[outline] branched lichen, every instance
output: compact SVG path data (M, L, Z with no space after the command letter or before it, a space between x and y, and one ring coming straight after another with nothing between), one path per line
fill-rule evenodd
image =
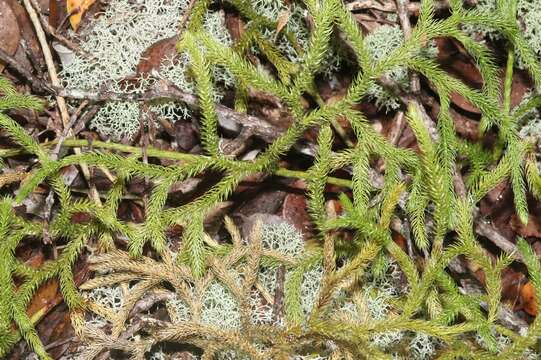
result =
M536 54L538 58L541 58L541 15L541 3L536 0L513 0L516 4L517 18L517 22L523 33L524 38L532 51ZM479 38L488 38L492 40L502 39L501 33L492 27L488 26L470 25L466 25L464 28L467 32ZM493 14L497 12L497 0L479 0L476 4L477 9L486 13ZM502 2L502 11L507 15L510 9L511 2ZM525 65L518 56L517 61L518 67L525 68Z
M173 58L169 57L163 58L159 70L127 82L124 80L133 76L144 52L157 41L175 36L178 21L189 2L185 0L176 0L172 1L154 0L136 3L125 0L119 0L109 5L103 14L91 23L89 29L78 36L81 47L87 54L92 54L90 58L81 55L75 56L72 62L63 64L63 69L60 74L67 88L89 90L110 91L118 93L134 92L139 93L145 91L153 81L152 77L169 81L185 92L193 93L194 86L188 75L189 58L185 53ZM152 117L142 111L137 103L110 102L103 106L91 122L91 126L100 133L117 141L131 137L139 130L140 122L147 123ZM227 46L231 44L231 39L223 21L223 15L215 11L208 11L204 20L204 29L214 36L219 42ZM148 110L169 121L184 119L189 115L188 109L182 104L168 102L159 104L151 104ZM219 67L213 67L214 80L225 87L232 87L233 79L229 72ZM216 92L215 101L220 100L220 93Z
M367 50L374 59L378 61L386 57L391 52L401 46L403 42L403 34L401 29L397 26L382 25L377 28L365 38L365 45ZM372 84L367 91L367 94L374 99L377 106L386 110L395 110L401 106L400 102L395 96L378 84ZM386 74L392 80L403 86L407 86L407 69L401 66L396 66Z

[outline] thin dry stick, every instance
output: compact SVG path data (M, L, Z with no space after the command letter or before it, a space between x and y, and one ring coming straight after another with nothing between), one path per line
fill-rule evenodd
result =
M138 94L133 93L127 94L102 91L89 91L73 89L56 88L57 92L67 98L75 99L88 100L92 102L111 101L139 101L143 102L147 101L167 99L172 99L182 102L192 109L199 110L199 103L198 99L195 95L181 91L168 81L160 81L144 93ZM259 117L246 114L239 113L221 104L215 104L219 125L230 131L239 133L242 128L251 128L253 134L268 142L274 141L281 133L278 129Z
M25 68L14 58L0 48L0 60L6 64L24 78L25 78L32 87L34 91L41 92L53 92L54 90L47 84L33 75L32 73Z
M52 85L56 87L60 87L61 83L59 79L48 43L43 29L37 13L32 5L30 0L22 0L32 22L42 49ZM91 197L95 203L101 206L101 202L98 191L92 183L89 169L87 165L81 162L80 166L84 177L88 184L89 184ZM64 128L69 128L70 118L66 103L64 98L60 96L56 96L58 108L60 112ZM73 150L77 154L81 153L81 149L77 148ZM71 129L68 134L71 135Z
M396 146L398 143L405 127L406 126L405 115L403 111L399 111L396 116L394 124L389 135L389 139L390 143Z
M46 37L37 14L30 1L31 0L23 0L25 7L34 26L38 39L40 43L47 67L51 80L52 86L60 87L61 85L54 63L50 49L48 45ZM68 126L69 122L69 113L67 109L66 103L64 98L60 96L56 96L57 103L61 116L64 127Z
M40 21L44 30L57 40L68 48L79 54L84 57L88 58L92 57L92 55L84 51L76 44L70 40L63 36L58 33L48 22L47 18L43 14L40 6L37 0L31 0L33 6L37 11ZM68 13L67 17L71 16Z
M411 26L408 9L409 4L409 0L396 0L397 10L399 18L404 35L404 40L407 41L411 36ZM418 74L414 72L410 72L410 83L413 94L418 95L420 91L420 82Z
M79 106L76 110L71 116L70 121L67 127L64 128L64 130L58 140L58 142L51 154L51 156L52 156L56 159L59 153L64 141L66 137L68 137L71 129L76 122L80 114L83 110L89 103L89 101L85 100L79 105Z
M347 9L353 12L360 11L371 10L375 10L383 12L388 12L392 13L396 12L396 5L392 2L373 0L355 0L347 4ZM408 3L406 7L408 12L411 14L417 15L420 10L420 2ZM449 9L449 1L436 1L434 4L436 11L440 11ZM466 0L465 3L470 5L476 0Z

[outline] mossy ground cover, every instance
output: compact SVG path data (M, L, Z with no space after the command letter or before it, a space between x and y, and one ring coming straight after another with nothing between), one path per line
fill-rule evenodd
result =
M64 32L75 42L70 59L59 59L61 87L44 86L41 92L25 95L23 83L32 77L13 64L8 76L0 82L0 125L3 135L0 216L0 356L23 354L13 347L22 340L38 358L93 358L310 359L536 359L540 332L536 298L541 298L541 266L536 251L541 231L537 217L541 190L537 127L541 73L535 1L515 0L483 1L477 6L459 1L399 1L380 5L367 1L247 1L121 0L100 5L76 33ZM53 307L36 305L49 285L56 283L67 310L76 341L59 355L37 330ZM55 109L67 98L71 121L62 123ZM470 80L457 75L455 66L470 66ZM451 45L459 62L445 63ZM85 280L76 274L83 267Z

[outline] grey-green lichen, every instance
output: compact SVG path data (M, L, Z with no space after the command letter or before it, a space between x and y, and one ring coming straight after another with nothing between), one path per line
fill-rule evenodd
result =
M188 73L189 57L184 53L174 57L166 57L159 66L158 70L127 81L135 75L137 66L145 50L160 40L173 37L177 34L178 20L182 15L188 4L188 0L149 0L142 2L121 0L110 3L102 14L90 24L88 28L80 34L76 35L83 51L91 56L77 55L70 62L64 63L60 76L68 89L108 91L119 93L143 93L158 79L163 79L171 82L184 92L194 93L194 85ZM172 122L187 118L189 111L184 105L171 102L156 104L150 104L149 109L152 115L142 110L138 103L132 102L110 102L105 103L91 121L90 126L101 134L117 141L132 137L139 129L141 123L146 124L157 116ZM231 39L224 23L223 14L216 11L207 11L204 21L203 27L224 45L231 45ZM214 81L224 87L229 87L234 84L230 73L213 66ZM220 92L215 92L217 102L221 96Z
M529 46L536 55L541 59L541 2L537 0L516 0L516 7L518 24L523 32L523 35ZM485 37L493 40L502 39L501 33L492 28L487 26L467 25L463 28L471 34L481 39ZM475 6L478 10L497 16L497 0L478 0ZM501 6L505 12L511 11L511 3L503 1ZM525 67L519 56L516 58L517 64L521 69Z

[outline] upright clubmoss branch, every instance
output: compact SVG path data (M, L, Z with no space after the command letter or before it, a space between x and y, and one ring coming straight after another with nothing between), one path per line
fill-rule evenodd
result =
M510 113L511 109L511 100L512 88L513 78L514 56L514 50L510 49L507 54L507 59L505 77L504 88L503 111L508 114Z

